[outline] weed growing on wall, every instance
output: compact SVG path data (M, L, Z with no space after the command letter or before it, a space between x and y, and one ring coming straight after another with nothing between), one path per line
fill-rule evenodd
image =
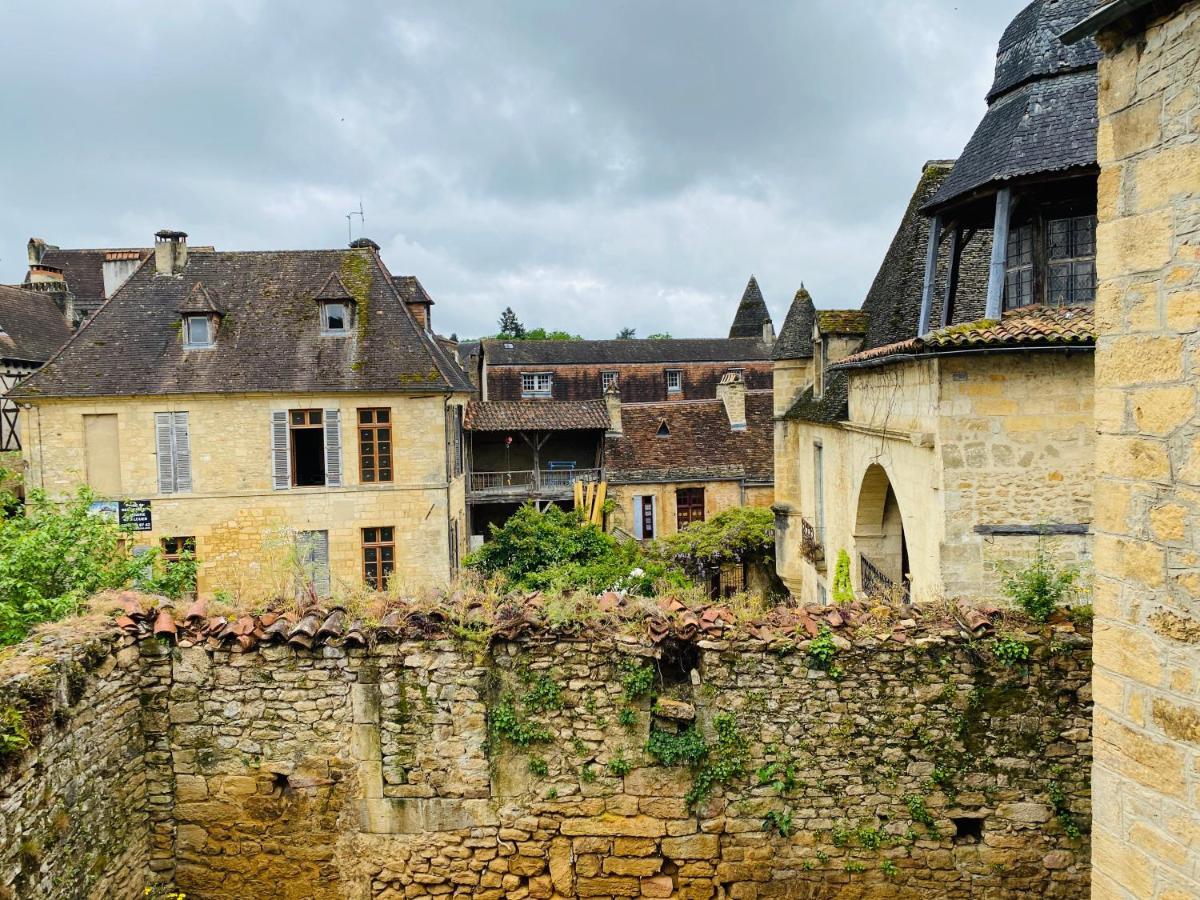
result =
M844 604L852 602L855 598L850 571L850 558L848 552L843 548L838 553L832 585L832 595L835 603Z
M1036 622L1045 622L1051 613L1066 602L1076 593L1080 575L1079 568L1059 566L1051 553L1044 537L1039 538L1033 559L1025 567L1001 567L1001 586L1004 593L1015 602Z
M765 816L763 823L764 830L769 832L774 831L781 837L785 838L790 837L794 829L792 812L788 810L779 811L771 810Z
M1030 655L1029 645L1017 638L1009 635L1001 635L992 640L992 648L997 658L1006 665L1011 666L1027 661Z
M0 765L8 757L19 753L30 745L30 737L26 727L22 710L14 706L0 707Z
M715 787L726 784L745 774L748 751L747 745L734 716L728 713L719 713L712 719L717 738L713 743L706 742L696 725L676 734L658 729L652 730L645 749L655 759L665 766L687 766L692 770L693 783L685 798L689 807L694 807L709 797Z

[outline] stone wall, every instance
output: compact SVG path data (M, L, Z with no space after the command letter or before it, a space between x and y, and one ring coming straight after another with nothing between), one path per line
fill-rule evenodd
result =
M121 639L108 622L76 623L70 634L57 637L53 632L0 654L0 898L66 897L140 897L147 875L163 855L171 857L169 833L156 854L155 803L170 799L166 784L147 763L147 744L143 737L142 668L137 647L121 650Z
M774 486L748 485L738 480L714 480L672 482L609 484L608 495L617 505L608 518L611 527L619 528L630 534L634 533L636 508L634 498L640 496L653 496L656 510L656 537L665 537L678 532L677 499L676 491L685 488L700 488L704 489L705 519L708 520L727 510L740 507L769 507L774 499Z
M1100 334L1096 363L1099 484L1096 493L1096 643L1095 894L1096 900L1178 900L1200 896L1200 683L1196 671L1200 646L1200 530L1200 455L1196 385L1200 353L1200 93L1196 85L1200 54L1200 2L1175 3L1172 15L1102 36L1107 51L1100 78L1098 277L1097 309Z

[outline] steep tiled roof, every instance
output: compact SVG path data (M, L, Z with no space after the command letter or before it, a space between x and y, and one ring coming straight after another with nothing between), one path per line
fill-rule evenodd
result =
M545 365L647 363L724 362L769 360L771 347L760 339L747 338L725 339L703 339L544 341L510 341L489 339L482 342L489 366L514 365Z
M844 334L848 335L865 334L867 327L867 317L865 312L861 310L817 310L817 322L823 334Z
M471 391L470 384L453 360L415 323L396 291L390 274L374 250L338 250L194 253L178 276L157 276L153 260L146 262L45 367L21 385L13 395L25 397L84 396L178 393L349 391ZM224 313L212 350L184 350L179 332L180 310L199 285ZM330 337L320 335L320 313L315 298L335 273L358 294L357 325L348 336Z
M759 483L773 482L773 441L772 392L753 391L746 394L746 430L731 430L724 403L720 400L681 401L643 404L625 404L622 408L622 435L609 435L606 440L606 467L613 483L622 483L742 478ZM663 422L667 432L659 435Z
M70 290L79 302L88 307L94 306L106 299L103 277L103 265L106 259L145 259L153 254L152 248L118 248L66 249L47 247L42 256L42 264L60 268Z
M816 313L812 297L803 285L796 293L772 350L772 358L777 360L809 358L813 356L812 334Z
M1006 313L1002 320L983 320L936 330L926 335L863 351L840 361L834 368L849 367L872 361L883 361L891 357L948 352L961 349L1017 349L1034 346L1058 347L1081 346L1094 346L1096 335L1093 310L1089 307L1030 307Z
M420 303L434 306L434 301L415 276L407 275L405 276L394 276L393 281L402 299L409 303Z
M823 393L820 398L814 397L814 387L808 388L784 415L784 419L791 420L807 421L823 424L831 424L847 420L849 416L848 411L848 379L845 372L834 369L826 373Z
M40 364L50 358L71 336L70 326L50 295L43 292L28 291L16 287L0 286L0 359Z
M764 326L772 321L755 276L752 275L747 284L729 332L729 338L761 338Z
M468 404L463 425L469 431L477 432L523 430L557 431L564 430L606 430L610 424L605 400L589 401L495 401L483 402L473 401Z
M1096 158L1097 116L1097 63L1101 54L1091 38L1067 48L1058 37L1094 9L1097 0L1036 0L1016 17L1002 38L998 52L995 81L988 97L989 109L959 159L955 169L925 210L937 210L981 188L1013 179L1095 166Z

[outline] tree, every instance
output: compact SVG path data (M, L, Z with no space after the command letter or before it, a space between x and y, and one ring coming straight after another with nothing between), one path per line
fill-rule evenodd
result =
M630 340L636 338L636 329L627 327L621 329L616 336L616 339L621 340Z
M672 339L672 334L664 332L662 333L655 333L648 336L646 340L668 340Z
M548 330L541 327L527 330L522 339L536 341L579 341L584 339L579 335L570 333L563 330Z
M519 320L511 307L506 307L502 313L499 320L499 326L500 332L496 337L521 339L525 337L527 332L523 325Z

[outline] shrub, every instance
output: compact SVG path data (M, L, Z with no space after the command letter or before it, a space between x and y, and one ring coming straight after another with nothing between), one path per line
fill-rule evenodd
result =
M850 571L850 558L848 552L843 548L838 553L832 585L832 593L834 602L840 604L851 603L855 598Z
M1075 592L1080 573L1076 567L1060 567L1052 557L1044 537L1039 539L1033 559L1025 566L1002 571L1002 591L1016 603L1036 622L1045 622L1051 613Z
M1030 655L1030 647L1018 638L1006 635L1001 635L994 639L992 643L993 651L998 659L1006 665L1011 666L1021 662L1027 661Z
M694 577L704 575L729 562L752 562L770 566L773 560L775 536L774 514L768 509L753 507L741 507L727 510L707 521L693 524L659 542L654 550L663 558L672 562Z

